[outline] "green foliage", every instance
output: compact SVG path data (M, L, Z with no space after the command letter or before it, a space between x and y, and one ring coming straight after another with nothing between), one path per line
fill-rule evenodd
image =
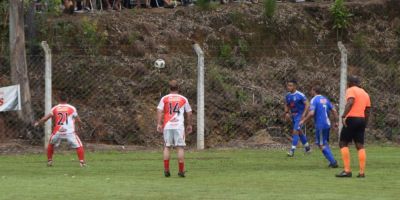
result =
M236 99L241 103L246 102L244 101L248 100L248 96L246 92L244 90L240 89L239 89L237 90L236 91Z
M232 49L231 45L227 43L223 43L220 47L220 51L219 54L220 58L227 59L231 58L232 56Z
M47 5L47 10L48 8L47 12L51 14L58 15L60 15L62 12L60 8L60 2L61 4L60 0L47 0L48 4Z
M212 4L210 0L197 0L196 3L196 4L200 9L201 10L210 10L215 9L217 5L216 4Z
M265 16L270 19L273 18L274 15L276 11L276 0L264 0L264 16Z
M336 29L338 38L341 37L341 32L349 26L349 19L352 15L347 9L344 4L344 0L335 0L335 1L331 7L330 10L331 14L333 18L333 29Z
M86 17L81 20L81 26L83 34L83 39L82 44L89 44L89 47L86 49L90 52L87 53L97 54L101 46L105 43L106 39L106 37L104 33L99 30L98 26L97 21L93 20L90 20Z
M242 29L246 27L243 27L246 25L245 16L242 12L236 11L234 11L230 13L229 12L228 16L230 20L233 25Z
M238 45L241 53L245 55L247 55L249 52L249 44L246 40L242 39L239 39L238 41Z
M366 43L364 34L360 32L361 33L357 33L354 38L354 43L355 47L361 49L365 49L367 47L367 43Z
M141 35L137 32L132 32L128 37L128 44L131 44L129 45L133 44L139 37Z

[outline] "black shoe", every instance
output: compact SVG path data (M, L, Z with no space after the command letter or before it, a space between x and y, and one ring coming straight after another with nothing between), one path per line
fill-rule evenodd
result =
M365 174L363 173L362 175L360 172L357 176L357 178L365 178Z
M178 176L184 178L185 176L185 172L180 172L179 171Z
M335 175L336 177L341 178L348 178L352 177L352 172L347 172L343 171L340 173Z
M336 161L335 163L331 164L333 163L329 164L329 166L327 167L332 168L338 168L339 167Z
M164 171L165 178L166 177L170 177L171 175L169 171Z

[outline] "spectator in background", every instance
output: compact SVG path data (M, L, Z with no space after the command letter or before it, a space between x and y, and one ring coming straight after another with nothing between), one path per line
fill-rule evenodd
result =
M173 8L177 7L177 1L175 0L164 0L164 7L167 8Z

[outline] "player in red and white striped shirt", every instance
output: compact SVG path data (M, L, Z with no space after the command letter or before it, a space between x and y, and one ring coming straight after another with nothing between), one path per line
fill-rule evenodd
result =
M86 166L84 159L84 150L81 141L76 132L76 125L81 122L75 107L67 104L68 97L64 94L59 94L59 104L53 107L50 113L44 116L42 119L35 123L35 126L42 124L51 118L53 119L53 131L49 141L47 153L48 161L47 165L52 167L53 161L54 147L59 146L62 140L67 140L70 146L76 150L79 160L81 168L82 167Z
M192 110L188 101L188 99L178 93L178 84L176 80L169 81L170 93L162 98L157 108L157 123L158 121L157 130L159 133L163 133L164 137L164 175L169 178L170 174L169 166L170 154L170 147L176 147L178 156L179 167L179 171L178 175L181 177L185 177L184 164L184 147L186 146L185 139L185 125L184 121L185 119L184 114L187 113L187 122L186 133L192 133Z

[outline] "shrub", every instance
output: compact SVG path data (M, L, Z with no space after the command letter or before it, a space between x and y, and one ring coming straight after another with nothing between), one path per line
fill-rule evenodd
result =
M333 18L333 29L336 29L337 33L337 39L340 40L342 39L342 33L349 25L349 19L352 15L347 9L344 4L344 0L335 0L335 1L331 7L330 10L331 14Z
M264 0L264 15L268 18L272 18L274 16L276 9L276 0Z

